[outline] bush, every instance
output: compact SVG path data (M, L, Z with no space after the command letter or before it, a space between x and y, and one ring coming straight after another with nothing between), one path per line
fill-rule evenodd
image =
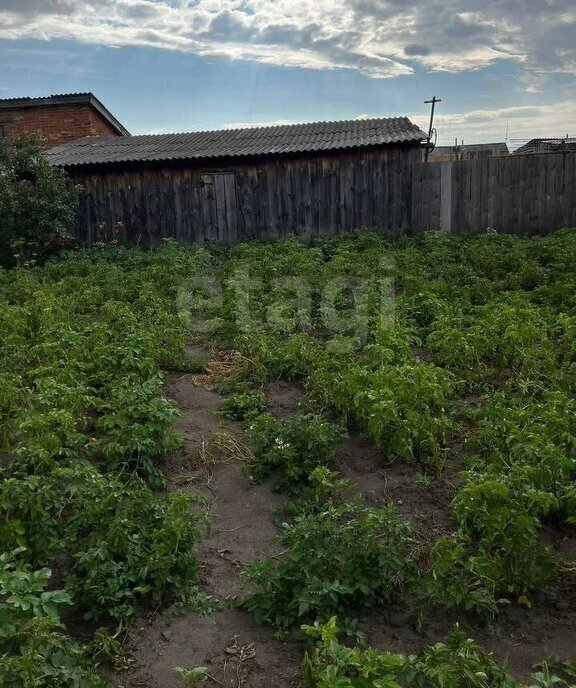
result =
M31 260L45 253L50 253L70 245L69 232L72 226L76 210L77 193L62 170L50 166L33 139L22 139L12 142L2 139L0 143L0 265L8 267Z

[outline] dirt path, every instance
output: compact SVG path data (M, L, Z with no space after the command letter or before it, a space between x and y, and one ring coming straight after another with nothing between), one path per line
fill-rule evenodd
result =
M175 426L185 439L182 449L168 458L165 468L169 489L203 495L210 503L211 534L198 545L199 575L206 593L221 601L222 610L206 618L191 613L174 619L162 614L139 620L134 626L127 649L136 660L135 672L114 677L113 687L183 688L184 683L174 670L178 666L188 668L203 666L224 686L236 688L289 688L302 660L302 648L296 640L277 641L272 629L257 625L249 614L235 609L232 600L246 593L247 587L240 575L242 565L277 551L273 537L278 533L271 517L284 501L266 485L252 486L242 472L242 463L213 448L214 433L226 432L241 439L242 425L225 420L217 414L223 399L210 389L194 384L193 376L174 375L168 379L167 392L181 407L183 415ZM207 453L215 457L214 463L203 465L202 457Z

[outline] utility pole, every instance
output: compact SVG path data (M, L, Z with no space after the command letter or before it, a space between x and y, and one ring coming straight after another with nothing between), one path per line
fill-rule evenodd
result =
M429 128L427 145L425 155L425 161L427 161L429 156L430 148L430 143L432 135L433 129L433 123L435 108L436 103L442 102L441 99L437 99L434 95L432 99L425 101L425 104L431 104L431 110Z

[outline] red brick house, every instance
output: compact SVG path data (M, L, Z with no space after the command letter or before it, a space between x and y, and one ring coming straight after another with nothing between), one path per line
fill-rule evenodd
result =
M129 136L129 132L122 125L92 93L78 93L36 98L20 98L0 99L0 137L12 138L20 136L37 135L43 147L47 149L88 136Z

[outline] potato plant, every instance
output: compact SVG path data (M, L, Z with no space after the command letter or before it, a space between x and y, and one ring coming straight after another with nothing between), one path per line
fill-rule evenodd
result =
M416 361L397 363L387 363L383 350L372 349L368 358L350 362L347 366L334 369L330 362L314 371L311 381L312 390L325 403L335 408L357 429L368 436L382 449L389 461L397 457L422 464L434 470L439 470L443 462L443 450L446 434L453 424L448 413L450 401L454 391L454 381L450 373L430 365Z
M0 666L0 687L13 688L17 686L57 686L63 688L105 688L106 682L96 672L91 662L89 650L67 636L59 616L59 606L71 604L70 597L62 590L45 590L51 578L51 571L47 568L36 570L18 564L21 547L11 552L6 551L0 555L0 655L2 659Z
M293 493L300 491L308 482L310 474L317 468L329 466L334 456L336 443L345 436L344 430L319 415L299 413L294 414L281 421L277 421L270 413L264 413L250 419L246 431L249 442L254 453L254 459L247 464L246 469L251 479L259 483L272 473L280 473L278 488L283 491Z
M125 622L145 603L168 604L196 580L194 545L203 529L202 507L178 494L163 494L163 457L179 442L172 429L178 408L164 394L165 371L189 371L199 364L187 358L184 344L190 337L240 352L242 364L222 386L231 395L223 414L245 422L255 458L246 468L256 482L276 473L282 490L295 497L283 512L280 555L256 563L246 572L255 590L243 603L257 618L283 631L301 621L328 620L335 614L354 617L363 606L394 599L426 608L448 607L494 617L503 603L530 607L538 593L573 568L543 536L544 526L561 535L576 523L574 394L576 390L576 232L568 230L529 240L492 234L464 238L433 232L392 241L371 233L302 242L293 237L277 242L243 242L231 248L167 245L149 252L117 246L64 253L44 265L0 271L0 547L11 556L5 568L21 581L33 613L24 619L18 641L3 647L0 685L18 685L23 671L48 673L52 656L66 656L71 675L30 685L100 686L82 647L70 641L56 619L38 606L49 566L60 563L65 599L90 618ZM435 542L419 542L392 507L370 508L345 498L353 491L330 467L343 426L379 446L382 462L409 461L429 480L447 466L463 469L454 484L450 531ZM311 686L518 686L458 632L412 659L340 646L332 630L331 640L311 660ZM265 412L262 383L282 379L303 387L307 411L278 421ZM37 667L29 658L34 637L48 651ZM537 685L563 685L558 681L542 672Z
M255 592L242 603L243 608L253 613L257 621L267 623L283 631L298 621L313 618L327 619L334 613L351 613L360 608L396 598L411 581L416 569L411 553L413 542L409 526L400 518L392 506L372 510L354 502L345 502L338 504L328 501L323 508L302 509L291 522L283 524L280 540L283 549L280 555L259 561L246 569L245 574L256 586Z
M255 390L237 393L232 395L226 399L221 410L222 415L227 418L233 420L245 420L257 416L265 410L265 396L262 391Z
M0 357L3 367L0 401L0 451L10 458L0 472L0 544L4 552L14 552L8 568L12 581L21 581L22 604L13 595L7 598L29 612L14 623L14 611L1 610L2 624L9 623L14 640L1 644L0 686L18 685L87 687L104 685L86 651L68 637L55 614L47 612L49 602L56 594L41 592L39 585L47 580L49 566L58 563L65 589L58 601L71 603L87 617L122 622L135 614L137 606L151 602L157 605L177 601L196 580L194 546L203 528L202 510L183 495L155 495L146 483L156 488L163 486L162 457L177 441L171 428L176 415L175 405L164 397L162 366L181 369L185 363L184 342L185 324L175 307L175 294L184 276L203 271L208 263L202 249L174 253L170 247L153 255L134 250L90 251L64 256L40 269L17 269L0 274ZM47 606L42 609L25 590L27 584ZM179 265L180 276L176 276L173 261Z
M357 646L350 647L340 643L337 621L334 616L326 623L303 627L312 645L304 660L301 671L302 685L308 688L413 688L422 686L428 688L544 688L550 686L570 688L576 669L567 665L553 672L546 666L533 674L531 686L521 684L509 675L490 654L484 652L457 626L453 627L444 641L427 647L417 655L403 655Z
M142 481L135 478L127 482L101 473L88 462L75 461L69 466L58 466L47 476L7 477L0 485L0 515L3 524L0 530L0 543L7 549L22 547L18 559L32 566L45 566L66 554L69 562L65 569L66 588L75 604L91 618L113 617L121 620L133 615L139 601L149 599L157 603L176 599L188 582L195 580L196 566L192 547L201 534L203 518L185 495L177 494L157 498Z
M449 458L454 434L462 431L461 420L476 428L463 445L467 469L464 486L455 496L452 510L454 533L431 547L431 570L423 572L421 590L428 603L463 607L484 614L495 614L503 598L529 605L532 593L555 579L559 561L554 551L541 539L541 520L574 523L573 450L570 395L576 388L572 367L574 298L566 285L573 284L574 265L564 249L575 241L573 231L528 241L495 234L461 239L431 232L417 238L390 243L374 236L314 242L324 255L324 263L306 263L299 248L296 271L306 264L301 275L310 278L312 302L318 304L306 333L280 333L262 322L259 333L243 333L233 341L255 361L258 379L299 380L317 404L341 415L353 431L362 432L382 448L384 461L399 458L420 463L428 471L439 471ZM363 342L326 337L320 318L321 290L335 276L372 274L385 254L391 259L398 295L392 329L383 327L380 318L368 317L368 334ZM235 249L247 266L265 281L292 272L283 259L284 245L267 245L265 249L248 245ZM478 412L470 413L458 398L473 392L480 396ZM263 313L271 297L271 291L263 287L257 296ZM415 345L429 352L426 361L414 354ZM263 249L269 262L261 261Z

